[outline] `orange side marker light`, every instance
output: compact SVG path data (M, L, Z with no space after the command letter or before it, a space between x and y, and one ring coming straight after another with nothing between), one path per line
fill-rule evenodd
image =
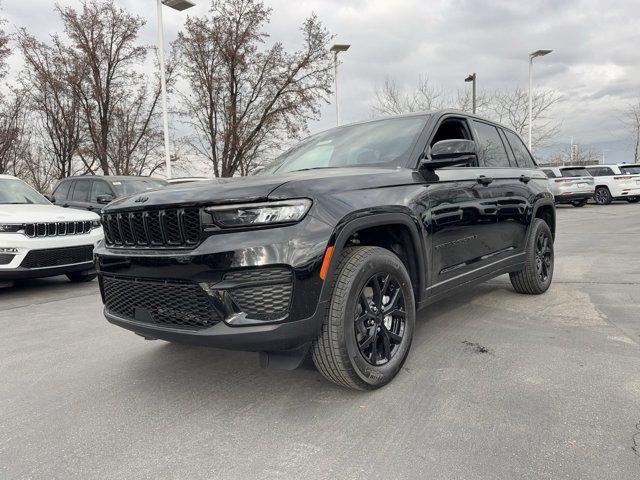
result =
M334 247L333 246L329 246L326 250L324 256L322 264L319 275L323 282L326 278L326 277L330 263L331 258L334 251Z

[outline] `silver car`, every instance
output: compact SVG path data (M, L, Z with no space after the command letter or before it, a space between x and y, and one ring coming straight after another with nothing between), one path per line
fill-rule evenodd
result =
M542 169L549 179L549 185L551 190L554 195L556 204L570 203L575 207L582 207L594 196L595 186L594 179L584 166L562 166L560 167L546 167Z

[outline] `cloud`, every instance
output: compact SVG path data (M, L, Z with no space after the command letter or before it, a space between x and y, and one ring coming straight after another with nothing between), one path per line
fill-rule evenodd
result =
M477 72L479 85L486 89L520 86L526 89L528 78L528 52L541 48L550 48L555 51L547 57L536 59L534 69L536 86L557 89L563 97L554 112L563 126L558 142L573 135L579 142L625 141L626 132L620 125L620 112L635 98L640 97L640 63L638 59L640 3L636 0L612 2L588 0L533 0L529 2L461 0L348 0L344 1L324 0L273 0L265 2L273 8L272 22L268 29L272 39L282 41L293 49L299 44L299 28L305 18L315 11L340 42L353 44L351 49L343 55L340 70L342 116L345 123L369 117L373 91L386 77L392 77L402 84L415 84L420 76L428 76L432 82L455 90L467 86L462 80L472 71ZM43 38L60 27L52 12L53 0L22 0L3 3L3 13L13 25L28 27L30 31ZM141 41L148 44L156 43L156 11L152 1L120 0L119 4L147 19ZM186 14L204 14L208 9L209 1L195 0L198 7L182 13L167 10L165 14L166 36L168 41L174 38ZM311 127L314 131L332 126L335 121L334 106L328 105L322 110L323 118ZM63 5L78 5L77 0L61 0ZM14 59L16 70L20 63Z

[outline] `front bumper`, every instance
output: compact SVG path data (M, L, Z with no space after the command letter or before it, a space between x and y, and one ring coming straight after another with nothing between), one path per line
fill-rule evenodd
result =
M73 258L67 262L61 262L58 253L83 247L83 248L91 250L102 240L103 236L102 228L97 228L87 234L52 237L40 237L32 238L19 234L0 234L0 251L12 253L4 253L4 259L0 266L0 280L8 281L31 278L40 278L76 272L89 271L94 269L93 260ZM50 264L31 261L35 253L48 254L49 251L54 258Z
M251 231L213 234L192 250L162 250L97 247L96 262L107 321L146 337L191 344L238 350L261 351L286 350L298 347L310 341L317 335L324 307L319 300L323 283L319 276L323 254L333 229L309 214L301 223L291 226ZM284 300L277 295L288 295Z

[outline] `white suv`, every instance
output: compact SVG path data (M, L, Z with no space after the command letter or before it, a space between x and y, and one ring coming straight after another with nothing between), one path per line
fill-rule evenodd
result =
M625 200L631 203L635 203L640 201L640 165L630 164L608 165L601 164L599 165L590 165L586 167L589 172L595 179L595 190L594 199L597 204L602 205L610 204L614 200Z
M549 179L549 186L554 196L556 204L569 203L576 207L583 207L594 194L595 186L594 179L584 166L572 166L548 167L542 166L542 171L546 174Z
M68 209L52 205L46 198L23 182L12 176L0 175L0 283L6 282L10 284L16 279L43 277L65 274L73 282L91 281L96 275L93 264L93 248L103 237L103 232L98 215L87 211Z

